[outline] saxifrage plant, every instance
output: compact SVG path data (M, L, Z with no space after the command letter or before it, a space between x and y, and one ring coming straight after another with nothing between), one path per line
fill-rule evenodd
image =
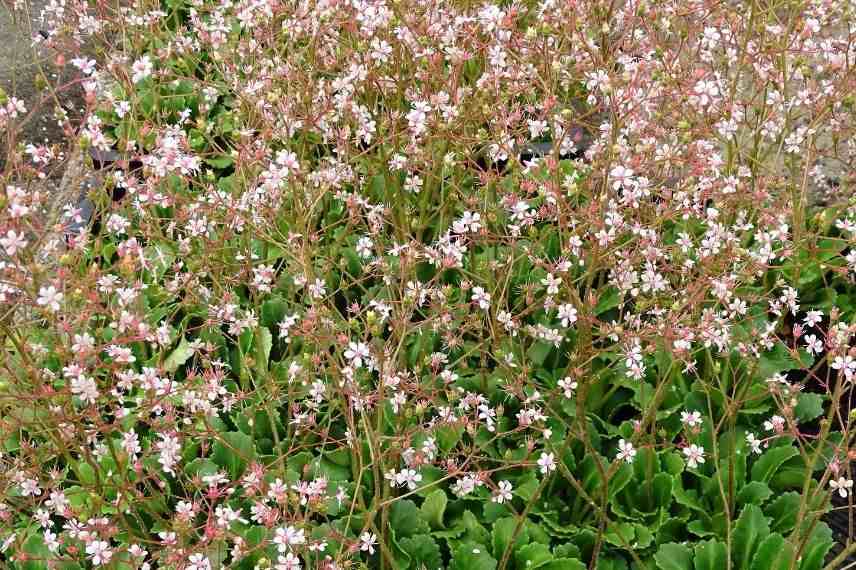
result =
M854 44L846 27L855 7L845 2L510 2L258 1L212 2L170 0L110 10L82 2L49 5L47 46L64 50L53 64L78 68L87 106L69 144L117 152L143 165L137 173L117 169L89 193L97 214L65 243L56 233L76 215L72 207L53 221L35 181L58 164L61 149L16 139L16 124L27 116L21 100L6 95L0 117L9 142L0 228L4 349L0 425L0 558L13 568L253 568L765 570L837 568L843 557L827 560L833 537L823 520L833 494L850 497L852 342L855 209L809 209L810 188L826 179L828 164L853 165ZM85 37L94 56L66 57Z

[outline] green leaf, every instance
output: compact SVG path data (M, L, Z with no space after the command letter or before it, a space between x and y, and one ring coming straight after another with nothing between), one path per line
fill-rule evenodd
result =
M777 373L791 370L800 367L800 364L794 359L785 345L781 343L777 343L772 350L762 353L758 366L758 374L761 380L765 380Z
M618 493L633 479L633 469L628 463L623 462L616 472L608 481L609 487L609 493L610 497L614 497Z
M169 355L165 360L163 366L164 370L173 374L182 365L186 363L193 355L194 351L190 346L188 342L183 335L178 345Z
M739 504L744 505L750 503L758 505L761 505L772 495L772 491L767 484L759 481L752 481L744 486L738 494L737 499Z
M725 544L715 539L697 544L694 550L694 566L695 570L720 570L727 567L727 552Z
M810 422L823 414L823 404L824 398L821 394L813 393L801 393L798 398L798 402L794 410L796 416L799 421L803 423Z
M429 528L425 520L420 516L420 512L415 503L407 499L395 501L390 508L389 522L392 529L394 529L398 537L407 537L419 534L428 534Z
M600 295L595 310L595 315L599 315L619 305L621 301L621 294L617 288L611 286L606 289L606 294Z
M665 471L674 476L679 476L684 471L685 465L684 461L678 453L672 452L666 452L661 455L661 457Z
M635 530L634 525L628 522L622 523L610 523L607 527L604 534L604 538L608 543L621 548L625 548L629 545L632 544L635 538Z
M248 435L238 431L219 434L218 439L213 445L212 454L212 462L225 469L233 481L238 479L243 474L248 462L255 459L255 449L253 439Z
M544 362L554 348L552 344L546 342L536 341L532 345L527 352L527 356L535 367L539 367L543 365Z
M437 489L428 494L420 508L424 518L432 529L444 528L443 516L448 502L448 498L444 490Z
M759 546L752 563L751 568L746 570L771 570L779 567L782 561L779 556L787 556L788 552L785 548L785 540L781 534L773 533L768 536Z
M217 473L219 466L211 460L202 458L198 458L188 463L187 463L184 469L184 473L186 474L200 477L210 475Z
M457 520L454 526L459 527L464 529L464 533L462 539L463 542L472 542L481 544L487 547L490 540L490 536L488 532L471 511L467 510L462 514L461 518ZM436 531L438 533L445 531Z
M672 542L680 542L686 534L687 528L687 522L681 518L674 517L667 519L661 523L655 534L654 539L657 544Z
M404 537L398 541L399 546L410 558L412 568L442 568L442 561L440 547L434 539L427 535L418 535L411 537Z
M518 570L534 570L541 567L549 562L553 561L553 557L548 546L540 543L531 543L517 550L515 554L515 560Z
M771 527L773 531L785 534L793 529L796 525L801 499L801 495L793 490L780 495L766 507L766 514L772 517Z
M582 558L581 553L579 548L576 544L569 542L556 546L553 550L554 557L561 558Z
M832 531L826 523L820 522L814 529L806 547L802 555L802 559L800 565L800 570L820 570L823 566L825 558L833 544L833 540Z
M657 566L661 570L692 570L692 552L688 546L676 543L667 543L660 546L657 552L654 556Z
M25 562L21 567L25 570L43 570L47 568L45 561L56 557L51 554L44 542L43 537L39 534L32 534L26 541L23 546L23 551L32 559Z
M672 490L673 480L672 476L667 473L659 473L653 477L652 486L655 509L668 509L672 500Z
M513 494L528 502L534 495L539 486L539 482L532 471L527 471L517 482L513 491Z
M754 464L751 471L751 477L753 481L759 481L767 483L772 479L776 472L785 462L799 454L798 450L793 445L785 445L768 449Z
M745 507L736 523L733 535L733 557L737 568L748 569L754 554L759 545L770 533L768 521L758 506L749 504Z
M255 342L258 343L257 354L261 357L261 362L256 362L256 367L262 371L267 371L269 359L272 347L272 335L269 329L265 327L259 327L256 332Z
M234 159L232 156L223 154L215 157L207 158L204 160L206 164L210 165L218 169L225 169L229 167L234 163Z
M492 540L494 556L498 559L502 558L505 552L514 540L514 547L513 551L529 542L528 532L525 525L521 523L518 531L518 518L514 517L505 517L496 521L493 526L493 535Z
M501 517L512 515L512 509L506 504L500 504L489 501L483 502L483 509L482 520L487 523L491 524Z
M626 561L622 558L613 556L601 556L598 560L596 570L627 570L628 566ZM584 569L587 566L583 565Z
M264 302L261 309L261 324L266 327L273 329L275 327L284 319L287 310L287 306L284 300L278 297L274 297Z
M707 513L707 509L701 502L696 489L684 489L680 484L680 479L678 479L678 484L673 487L673 494L676 502L681 505L698 512Z
M497 560L490 555L486 547L480 544L471 542L465 542L456 549L449 566L449 570L494 570L497 566Z
M579 559L561 558L552 561L541 567L541 570L585 570L588 568Z
M464 428L450 425L442 425L435 430L438 446L443 452L447 452L458 444L463 434L463 429Z

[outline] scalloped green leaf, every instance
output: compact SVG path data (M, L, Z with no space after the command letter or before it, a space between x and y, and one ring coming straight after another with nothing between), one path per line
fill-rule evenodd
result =
M660 546L657 552L654 556L657 566L661 570L693 570L692 565L693 554L689 547L683 544L675 543L668 543Z

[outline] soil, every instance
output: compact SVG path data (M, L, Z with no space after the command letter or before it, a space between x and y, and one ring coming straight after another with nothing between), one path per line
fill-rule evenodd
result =
M42 73L50 84L55 84L67 80L76 70L67 62L61 78L53 62L55 55L53 51L43 46L41 14L48 0L24 0L14 13L11 8L13 0L0 0L0 73L0 87L8 97L15 97L23 101L28 112L33 111L27 118L15 138L17 142L52 145L65 143L64 133L54 116L56 105L50 96L49 90L38 89L38 78ZM83 106L81 89L65 89L59 96L59 105L73 116L78 115ZM8 133L0 133L0 148L5 149ZM5 152L0 154L0 173L4 171ZM50 177L56 181L63 174L59 170Z

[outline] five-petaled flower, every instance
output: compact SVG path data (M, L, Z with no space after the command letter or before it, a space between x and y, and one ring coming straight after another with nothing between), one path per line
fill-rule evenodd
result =
M841 498L846 498L853 486L853 479L847 479L844 477L840 477L837 479L830 479L829 484L833 491L838 493Z
M546 475L555 470L556 466L555 457L553 453L542 452L542 453L537 462L538 465L542 474Z
M687 463L690 468L696 468L700 464L705 463L704 448L695 444L692 444L682 450L687 459Z
M36 301L38 305L43 306L49 309L53 312L59 311L64 295L62 292L58 291L54 285L40 287L39 295Z
M491 295L485 291L483 287L477 286L472 289L472 301L476 303L481 309L486 310L490 308L490 303Z
M634 447L632 443L627 441L624 439L619 439L619 451L617 455L617 460L622 460L631 464L636 455L637 451Z

